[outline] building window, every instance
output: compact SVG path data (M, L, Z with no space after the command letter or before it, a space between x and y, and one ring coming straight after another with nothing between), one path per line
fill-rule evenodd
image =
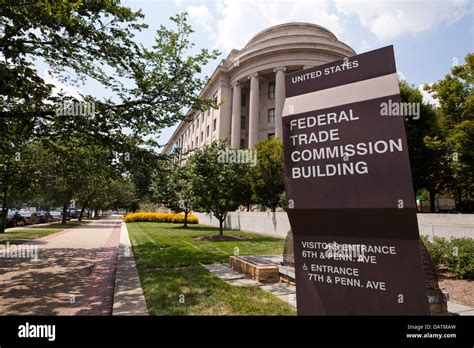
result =
M240 147L241 149L245 148L245 139L240 139Z
M201 133L201 143L204 139L204 134L202 130Z
M246 117L245 116L241 116L241 129L244 130L246 129L246 123L245 125L246 119Z
M241 106L246 106L246 96L247 95L243 94L241 96Z
M275 108L272 108L268 109L268 123L274 123L275 121Z
M211 126L207 125L206 133L206 137L209 137L210 133L210 127Z
M275 133L268 133L267 138L267 139L271 139L275 137Z
M269 82L268 87L268 98L271 99L275 99L275 82Z
M198 116L197 121L197 128L199 128L199 123L200 121Z
M213 122L213 131L215 131L217 127L217 119L214 119Z
M199 145L199 138L200 137L196 136L196 147L200 146Z

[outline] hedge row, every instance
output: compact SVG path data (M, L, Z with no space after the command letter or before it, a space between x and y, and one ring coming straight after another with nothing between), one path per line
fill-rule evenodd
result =
M184 214L162 213L141 212L139 213L130 213L125 216L124 222L157 222L178 223L184 223ZM187 220L189 224L198 224L198 218L194 215L188 213Z
M440 237L435 237L430 240L426 237L422 235L422 239L435 265L446 265L448 269L456 274L461 278L474 278L474 239L468 238L452 238L448 240Z

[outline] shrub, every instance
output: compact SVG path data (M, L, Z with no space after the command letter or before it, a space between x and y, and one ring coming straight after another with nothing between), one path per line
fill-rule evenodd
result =
M429 253L434 264L438 265L444 263L444 256L447 252L449 248L449 242L444 238L438 237L434 237L431 242L428 237L424 236L422 239Z
M127 214L124 218L124 222L156 222L179 223L184 223L184 214L163 213L142 212L138 213L131 213ZM188 213L187 219L188 223L193 224L198 224L198 218L194 215Z
M432 241L425 237L421 237L432 259L434 264L438 265L443 264L447 266L449 270L453 272L461 278L472 278L474 269L474 240L470 238L452 238L448 240L444 238L434 237Z
M445 257L445 262L450 270L457 274L462 278L472 278L474 269L474 240L470 238L460 238L458 239L451 239L448 250L446 250Z

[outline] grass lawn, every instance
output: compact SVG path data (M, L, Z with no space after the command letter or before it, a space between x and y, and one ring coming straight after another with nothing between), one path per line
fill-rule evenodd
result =
M88 223L88 221L84 221L80 222L75 221L73 222L68 222L66 225L56 224L48 226L34 225L34 227L17 230L9 232L8 228L5 233L0 234L0 245L4 244L8 241L12 243L19 244L26 242L31 239L39 238L71 228L83 224Z
M142 285L150 315L296 315L295 309L287 303L255 286L245 287L230 285L209 272L201 264L227 263L230 256L237 252L241 255L281 254L283 250L284 240L271 237L237 231L225 231L224 234L241 236L247 239L235 241L200 241L193 238L200 236L218 234L218 228L201 225L193 225L186 230L179 224L139 222L127 224Z

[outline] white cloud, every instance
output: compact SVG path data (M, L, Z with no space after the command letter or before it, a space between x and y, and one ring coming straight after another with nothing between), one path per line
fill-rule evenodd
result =
M273 0L217 0L216 9L218 21L216 22L214 30L210 37L213 42L215 47L225 52L229 52L233 48L240 49L256 34L260 31L271 26L294 21L315 23L325 27L332 31L336 35L342 34L343 30L339 17L336 13L331 14L329 10L330 2L325 0L316 2L309 0L283 0L279 1Z
M186 7L186 12L188 12L189 18L202 28L205 32L212 32L212 26L214 19L214 17L206 5L201 4L201 5L190 6Z
M400 36L415 34L429 29L442 23L453 23L470 12L470 0L420 0L416 1L404 0L391 0L369 1L363 2L357 1L335 0L336 9L343 15L356 15L363 26L368 29L381 41L388 41Z
M225 54L234 48L240 49L258 32L271 26L294 21L314 23L325 27L331 31L340 39L363 51L378 46L382 43L389 43L396 38L414 34L432 29L440 25L452 23L472 12L470 0L364 0L317 0L246 0L213 0L206 2L199 0L187 0L187 5L183 5L197 28L206 33L214 48L220 49ZM361 28L369 30L376 38L365 35L364 39L360 42ZM182 4L184 0L175 0Z

